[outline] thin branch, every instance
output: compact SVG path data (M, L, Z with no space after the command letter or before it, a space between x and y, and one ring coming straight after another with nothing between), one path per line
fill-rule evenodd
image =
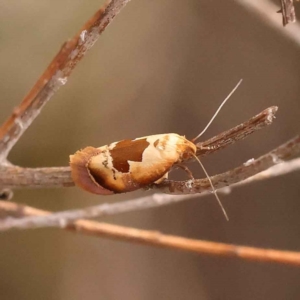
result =
M16 166L4 166L0 168L0 187L10 188L14 189L31 188L50 188L73 187L74 183L71 177L71 172L70 167L59 167L37 168L24 168Z
M294 5L293 0L280 0L281 4L281 8L280 12L282 13L282 20L283 26L286 26L287 24L296 22L296 18L295 9Z
M300 171L300 158L298 158L282 163L281 163L272 167L249 178L242 182L240 183L248 183L254 181L268 179L274 177L282 176L283 175L297 171Z
M197 156L202 157L211 154L247 137L249 135L256 131L261 129L268 125L272 124L273 120L278 109L275 105L264 110L258 114L247 121L231 129L219 134L216 136L204 142L197 143Z
M11 188L15 189L20 188L42 188L65 187L69 187L74 186L69 167L41 168L23 168L7 164L0 167L0 187ZM213 153L226 147L246 137L250 134L266 126L271 124L278 107L273 106L263 111L249 120L206 141L197 144L197 155L200 157Z
M65 226L79 219L86 218L91 218L123 213L131 211L142 210L154 207L157 207L186 200L190 198L191 194L208 192L211 188L206 178L193 181L171 181L167 180L156 187L160 190L172 195L157 194L137 199L126 201L108 204L107 203L85 208L54 213L48 216L34 217L27 217L20 219L8 218L4 220L0 221L0 231L5 231L14 228L22 229L29 228L50 227ZM290 141L261 157L250 162L247 162L241 166L230 171L211 177L214 185L217 188L225 187L232 184L240 182L254 175L275 165L300 153L300 135ZM257 180L265 178L258 176ZM189 194L187 196L182 194Z
M50 64L44 73L38 80L26 97L22 101L19 106L15 108L12 114L0 129L0 161L5 160L10 151L17 141L38 115L43 107L51 98L60 87L66 83L71 73L79 61L83 58L85 54L94 44L105 29L120 11L130 0L110 0L93 16L73 38L65 43L59 52Z
M286 264L300 267L300 252L283 251L271 249L265 249L212 242L203 240L198 240L163 234L156 231L149 231L97 222L84 220L79 220L70 225L60 224L62 228L75 232L92 236L111 238L117 240L130 242L163 248L185 251L198 254L205 254L215 256L223 256L252 261ZM9 202L0 201L0 217L7 216L18 218L25 216L47 216L49 212Z
M278 11L278 6L273 3L272 1L268 0L235 0L238 4L242 6L248 10L254 13L262 19L267 25L271 26L276 29L283 34L288 37L293 41L300 47L300 25L297 23L295 23L291 26L283 27L280 21L280 19L276 11ZM290 2L293 0L288 0L284 2ZM283 1L285 0L280 0Z

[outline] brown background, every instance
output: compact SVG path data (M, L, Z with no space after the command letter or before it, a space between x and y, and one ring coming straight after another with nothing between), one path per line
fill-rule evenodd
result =
M234 1L208 1L192 0L178 1L162 0L158 1L134 0L119 15L71 76L67 85L57 93L12 151L10 159L13 163L25 166L60 166L68 164L68 155L87 145L99 146L125 138L131 138L159 133L175 132L192 138L204 127L218 106L241 77L243 84L222 111L203 139L210 137L245 120L271 105L279 105L278 116L274 125L223 151L203 160L210 174L224 171L268 151L299 133L300 59L300 47ZM232 259L207 257L73 234L54 229L42 229L23 232L8 232L0 236L0 300L31 299L214 299L300 299L300 270L295 267L239 261ZM230 222L226 222L213 196L188 201L180 204L101 219L108 222L194 238L254 246L293 250L300 250L300 233L299 173L295 173L239 188L221 199L230 217ZM103 1L62 0L58 1L16 1L0 0L0 117L3 122L40 75L66 39L76 33L86 20L102 5ZM62 210L137 197L146 193L140 192L112 197L102 197L90 195L76 188L51 190L28 190L16 191L14 201L45 209ZM204 177L200 167L196 165L193 170L196 177Z

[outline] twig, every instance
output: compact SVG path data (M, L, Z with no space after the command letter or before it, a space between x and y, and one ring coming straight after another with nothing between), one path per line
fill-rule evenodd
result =
M65 187L75 186L74 185L69 167L41 168L23 168L11 165L5 165L0 168L0 187L11 188L17 189L18 188L42 188ZM271 124L278 107L273 106L263 111L249 120L202 143L197 143L197 155L200 157L213 153L246 137L250 134L266 126Z
M71 177L71 172L70 167L59 167L37 168L24 168L16 166L4 166L0 168L0 187L10 188L14 189L29 188L48 188L71 187L75 185Z
M202 157L211 154L232 144L247 137L249 135L256 131L261 129L266 126L270 125L275 117L278 107L273 106L266 109L260 113L253 117L247 121L231 129L219 134L216 136L204 142L197 143L197 156Z
M242 182L243 183L247 183L258 180L268 179L274 177L281 176L292 172L299 171L300 171L300 158L298 158L282 163L281 163L272 167L249 178Z
M274 263L287 264L300 267L300 252L283 251L271 249L265 249L226 244L213 242L202 240L189 239L170 235L166 235L156 231L149 231L97 222L84 220L79 220L71 224L63 227L63 228L74 232L93 236L110 238L123 241L131 242L158 247L185 251L198 254L204 254L216 256L223 256L236 258L244 260L248 260L262 262L269 262ZM9 215L18 218L25 216L46 216L49 212L9 202L0 201L0 218Z
M268 0L235 0L238 4L253 12L261 18L266 24L275 28L280 32L291 39L292 41L296 42L299 47L300 45L300 25L297 23L295 23L291 26L283 27L276 12L278 10L278 6L273 3L272 1ZM288 0L285 2L290 2L293 0ZM283 1L285 0L280 0Z
M14 228L23 229L28 228L51 227L63 227L79 219L86 218L92 218L96 217L123 213L131 211L140 210L161 206L185 200L190 198L190 194L208 192L211 188L206 178L193 181L190 180L181 182L177 181L166 181L157 186L158 189L172 195L157 194L137 199L109 204L102 204L82 209L78 209L55 213L47 216L37 217L28 217L20 219L8 218L0 222L0 231L5 231ZM220 188L242 181L281 162L285 159L288 159L295 155L300 153L300 136L297 137L288 142L263 156L255 160L246 163L239 167L227 172L211 177L215 187ZM181 194L175 197L174 194ZM182 194L188 194L188 197ZM263 179L258 176L258 179Z
M43 107L51 98L58 89L67 82L68 78L75 67L88 50L92 47L106 27L110 24L113 19L130 0L110 0L93 16L73 38L65 43L59 52L50 64L44 73L38 80L34 86L18 107L15 108L12 114L0 129L0 162L5 160L10 151L17 141L38 115Z
M296 18L294 5L293 0L280 0L281 2L281 8L280 12L282 13L282 20L283 26L285 26L289 23L293 23L296 22Z

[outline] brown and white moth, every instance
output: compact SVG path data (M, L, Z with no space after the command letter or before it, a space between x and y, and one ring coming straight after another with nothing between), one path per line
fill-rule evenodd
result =
M196 154L196 148L195 144L184 137L174 133L166 134L153 135L132 140L124 140L97 148L91 147L87 147L70 156L70 163L72 175L75 184L87 191L97 194L107 195L109 194L129 192L145 187L153 183L157 183L163 180L174 164L195 156Z
M226 213L218 197L210 179L204 167L200 161L196 156L196 148L195 141L204 133L225 103L238 87L242 80L241 80L222 103L210 121L205 128L197 137L190 141L183 136L173 133L153 135L139 138L132 140L124 140L97 148L93 147L87 147L70 156L71 175L76 185L87 191L95 194L106 195L129 192L149 186L151 184L160 182L167 177L168 173L174 165L193 157L198 160L206 175L212 187L214 193L227 219Z

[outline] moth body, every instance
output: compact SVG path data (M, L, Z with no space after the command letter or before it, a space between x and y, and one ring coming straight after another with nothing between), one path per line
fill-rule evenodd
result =
M173 165L191 157L196 154L196 148L195 144L184 137L173 133L168 134L162 134L143 137L132 140L124 140L97 148L91 147L87 147L70 156L70 162L72 177L76 185L92 193L105 195L133 191L161 181L167 177L167 173L171 169Z

